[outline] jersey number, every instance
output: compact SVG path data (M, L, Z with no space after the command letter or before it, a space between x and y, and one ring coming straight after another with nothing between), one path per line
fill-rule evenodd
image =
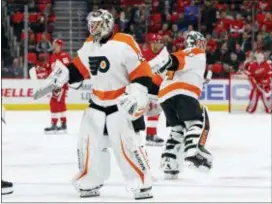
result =
M89 57L89 65L91 72L92 75L94 76L98 74L98 72L106 73L109 70L110 66L109 60L104 56L97 56L95 57Z

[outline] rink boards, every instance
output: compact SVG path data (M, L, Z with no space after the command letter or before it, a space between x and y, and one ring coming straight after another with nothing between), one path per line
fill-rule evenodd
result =
M35 92L35 88L39 86L42 81L35 81L27 79L18 79L14 80L8 79L2 79L2 101L7 110L45 110L49 108L49 103L50 95L38 100L33 100L33 93ZM203 104L208 106L210 110L217 111L228 111L230 94L229 87L229 80L225 79L220 79L216 80L212 80L209 84L204 86L200 99ZM91 95L91 85L90 81L84 81L83 86L78 90L70 88L67 95L67 106L69 110L82 110L88 106L88 101ZM241 81L241 83L232 85L231 93L231 99L237 103L244 105L248 103L248 98L250 90L250 84L246 81Z

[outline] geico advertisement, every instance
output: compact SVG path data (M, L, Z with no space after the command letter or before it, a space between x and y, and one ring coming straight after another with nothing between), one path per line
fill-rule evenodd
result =
M32 103L48 103L51 95L50 94L38 100L33 100L33 95L36 89L40 86L43 81L23 80L14 80L2 79L2 99L4 104ZM212 80L210 83L204 86L200 99L203 103L208 104L227 104L229 100L230 96L229 87L229 80ZM73 104L82 104L87 103L90 98L91 94L91 84L89 80L86 80L78 90L74 90L77 86L70 87L67 96L67 102ZM231 95L231 99L239 102L247 102L251 88L249 82L242 80L238 82L240 83L232 84Z
M245 80L233 81L231 85L231 91L230 89L229 80L213 80L208 84L204 85L202 93L200 97L200 99L203 103L216 104L224 104L228 103L229 100L234 101L237 103L247 103L248 101L251 88L249 81Z

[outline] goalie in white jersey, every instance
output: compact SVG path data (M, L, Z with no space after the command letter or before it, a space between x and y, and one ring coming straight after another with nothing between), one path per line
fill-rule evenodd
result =
M46 86L38 90L33 97L38 98L53 87L60 87L67 82L71 84L77 82L90 78L92 82L92 94L89 108L85 112L81 122L80 132L78 140L78 154L80 171L74 180L74 184L81 197L89 197L101 195L99 191L110 174L110 154L107 147L112 147L114 154L127 183L132 190L135 199L141 199L152 198L151 187L152 189L152 181L146 152L140 141L139 131L145 129L143 115L148 104L148 90L152 83L152 78L151 69L147 62L142 58L141 51L131 35L113 32L114 20L111 14L105 10L100 9L89 14L87 18L90 36L84 43L82 47L78 52L78 56L66 67L58 61L55 66L54 74L52 73Z
M165 114L167 122L167 125L171 127L171 132L162 155L162 165L166 178L173 179L177 178L178 174L182 168L183 164L183 160L191 167L208 170L212 167L212 155L206 150L205 145L209 130L209 121L207 108L201 106L198 100L205 80L209 80L209 76L205 77L206 74L210 75L210 73L205 73L206 67L206 57L205 53L206 41L202 34L198 32L192 31L186 35L186 49L167 56L169 60L165 59L165 56L161 56L161 60L167 62L165 66L159 69L157 75L153 76L153 87L156 83L158 94L159 102Z

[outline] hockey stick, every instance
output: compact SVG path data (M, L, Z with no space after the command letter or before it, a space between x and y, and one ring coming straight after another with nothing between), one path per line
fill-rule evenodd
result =
M257 84L256 85L257 89L267 98L271 98L272 96L272 92L271 91L267 92L264 92L266 91Z

